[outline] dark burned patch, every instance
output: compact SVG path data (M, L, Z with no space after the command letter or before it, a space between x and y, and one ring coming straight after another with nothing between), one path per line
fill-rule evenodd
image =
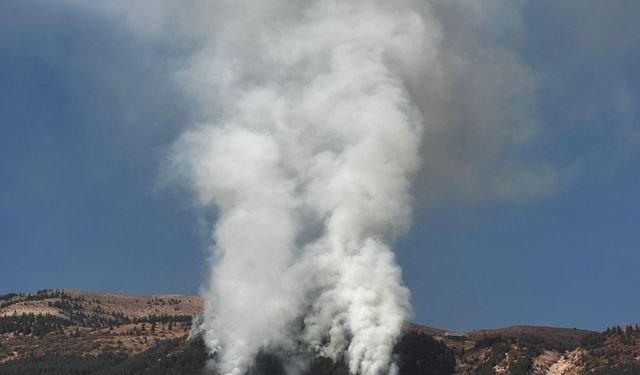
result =
M22 374L75 375L136 375L140 374L169 375L189 375L200 374L215 375L215 372L205 370L206 362L210 357L201 338L190 342L182 340L168 340L160 343L151 349L133 356L127 356L106 354L98 356L69 356L63 357L51 355L38 357L28 357L0 364L0 374L13 375ZM427 335L415 332L407 332L396 347L394 353L401 375L449 375L453 373L455 365L454 353L441 343ZM254 364L246 375L285 375L289 360L285 354L276 354L262 351L256 358ZM310 360L303 374L308 375L349 375L348 366L342 361L335 363L327 358L317 357ZM296 354L296 359L302 358L305 354Z
M394 361L398 366L400 375L449 375L454 373L456 364L455 353L444 344L434 339L429 335L414 331L408 331L403 336L394 349ZM256 357L254 364L249 371L247 375L286 375L291 355L287 354L268 352L260 352ZM329 358L313 356L303 353L294 354L295 360L306 357L308 365L302 372L303 375L349 375L348 365L342 360L335 362Z

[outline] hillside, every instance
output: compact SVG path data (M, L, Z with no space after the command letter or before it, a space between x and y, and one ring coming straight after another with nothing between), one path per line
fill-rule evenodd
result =
M32 294L13 293L0 296L0 374L200 374L209 356L201 340L187 340L192 317L202 310L203 303L200 297L174 295L152 296L134 296L72 290L42 290ZM464 375L510 374L595 375L640 374L640 331L636 326L618 327L599 333L571 328L519 326L488 330L477 330L463 335L450 333L442 329L413 324L409 324L401 341L396 345L395 354L401 374ZM283 358L291 353L260 353L251 374L284 374ZM305 375L348 375L344 363L335 364L326 359L314 358Z
M18 359L28 356L38 356L52 354L59 356L94 356L106 353L117 355L133 355L149 349L159 342L172 339L184 339L187 334L192 316L202 310L202 301L198 297L174 295L158 296L133 296L70 290L41 290L33 294L21 294L13 293L0 296L0 363Z

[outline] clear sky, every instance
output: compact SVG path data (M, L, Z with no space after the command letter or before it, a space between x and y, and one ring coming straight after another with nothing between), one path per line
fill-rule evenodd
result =
M613 324L640 323L640 226L640 22L640 1L562 1L521 1L513 24L496 20L499 27L488 27L487 35L500 31L494 42L514 56L531 77L530 120L537 124L535 137L503 152L503 160L517 152L519 160L544 160L544 166L553 172L555 182L535 193L506 198L499 195L442 194L425 197L419 191L413 229L395 244L405 280L412 292L416 322L457 330L528 324L604 329ZM191 120L191 106L171 76L194 45L164 41L147 42L98 12L63 1L46 2L9 0L0 4L0 293L48 288L72 288L134 293L197 293L206 276L211 218L193 211L188 194L179 187L161 183L166 150ZM420 189L429 190L429 175L426 171ZM478 172L473 183L482 184L485 173ZM443 190L465 190L446 185Z

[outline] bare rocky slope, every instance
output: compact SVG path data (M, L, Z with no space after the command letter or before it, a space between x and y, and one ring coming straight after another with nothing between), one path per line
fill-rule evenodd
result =
M0 374L201 374L209 356L200 339L187 340L192 318L202 310L203 304L200 297L178 295L138 296L71 290L42 290L32 294L11 293L0 296ZM409 324L403 337L394 351L402 374L448 375L453 374L502 374L595 375L640 374L640 330L637 326L615 327L601 333L571 328L516 326L499 329L473 331L463 335L449 333L442 329L413 324ZM284 374L285 353L260 353L251 374ZM348 373L345 365L316 357L305 372L310 375L339 375Z

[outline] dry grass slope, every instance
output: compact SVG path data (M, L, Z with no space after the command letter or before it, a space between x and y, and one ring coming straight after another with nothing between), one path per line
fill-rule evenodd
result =
M153 356L166 352L189 356L187 338L192 316L203 311L203 302L200 297L177 295L143 296L73 290L42 290L32 294L13 293L0 296L0 374L4 364L15 364L19 367L39 358L47 364L48 358L67 359L57 362L82 364L84 360L115 361L127 358L137 363L139 356L143 356L149 364L154 361ZM491 375L495 374L516 375L640 375L640 330L636 327L615 328L602 333L570 328L515 326L497 329L472 331L465 336L446 334L446 330L409 323L401 345L403 354L411 353L411 363L404 363L405 368L429 368L432 360L435 368L442 370L448 366L440 366L455 357L458 375ZM341 374L340 368L320 360L316 362L320 373ZM441 353L432 357L421 357L416 347L430 347L429 353ZM205 354L204 347L195 351L200 361Z

